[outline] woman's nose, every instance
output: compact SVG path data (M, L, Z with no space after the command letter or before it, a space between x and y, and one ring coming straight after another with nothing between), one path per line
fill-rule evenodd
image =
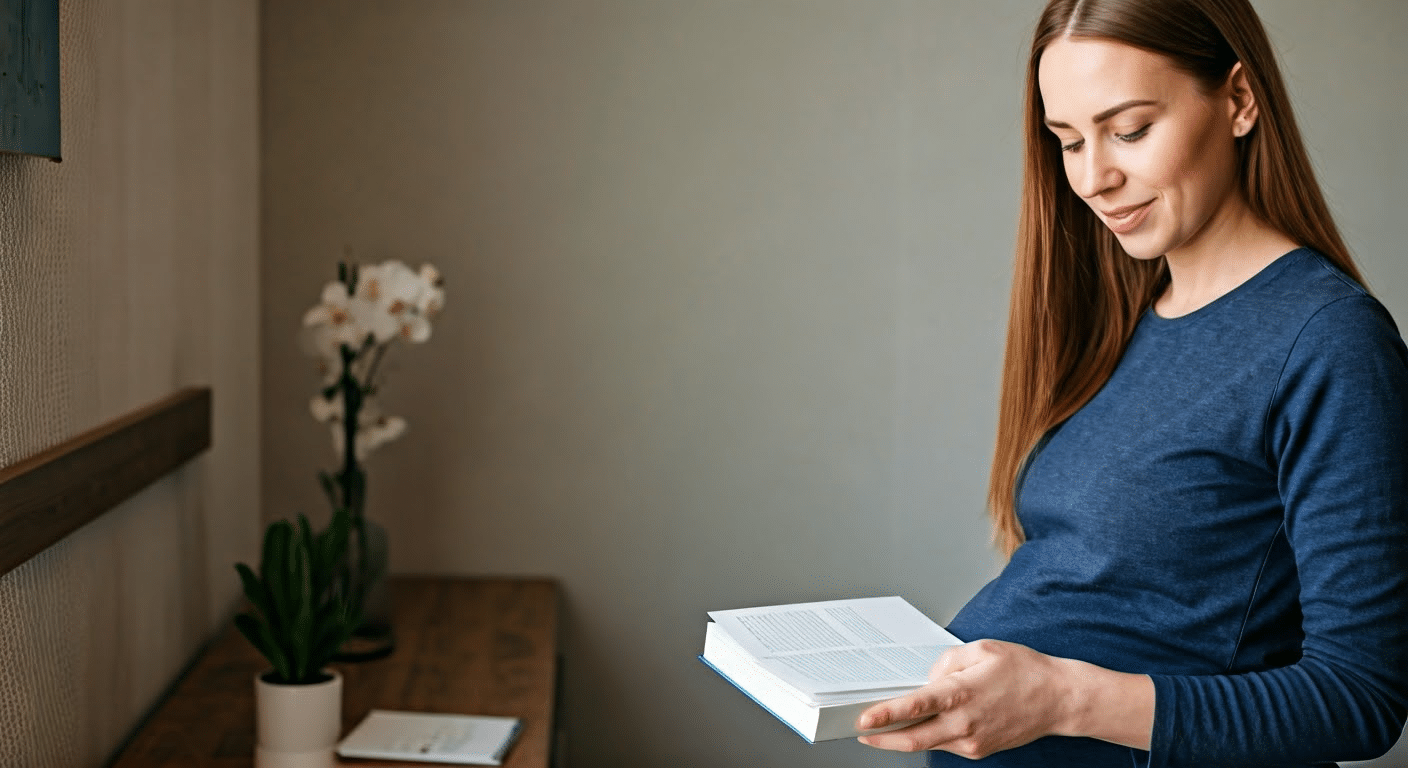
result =
M1123 174L1115 164L1108 151L1091 145L1095 142L1089 142L1073 165L1070 181L1073 189L1080 197L1088 199L1119 186L1123 180Z

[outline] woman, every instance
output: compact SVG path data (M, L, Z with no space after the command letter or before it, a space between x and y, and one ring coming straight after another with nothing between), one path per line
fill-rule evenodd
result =
M1403 342L1384 308L1366 293L1318 189L1264 30L1247 0L1051 0L1039 22L1030 59L1026 104L1026 171L990 506L1009 565L956 616L949 629L972 642L940 657L927 687L862 713L862 729L928 713L935 717L905 729L861 738L876 748L931 751L930 765L959 765L974 757L996 766L1303 766L1378 756L1389 749L1402 731L1408 699L1408 370Z

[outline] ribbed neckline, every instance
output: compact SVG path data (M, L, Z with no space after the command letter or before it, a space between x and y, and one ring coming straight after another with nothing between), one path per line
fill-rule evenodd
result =
M1299 258L1313 254L1312 250L1306 247L1299 247L1280 256L1244 282L1200 308L1178 317L1166 318L1157 314L1152 304L1144 310L1144 321L1162 328L1170 329L1182 325L1188 324L1215 313L1222 307L1234 301L1239 297L1256 289L1273 278Z

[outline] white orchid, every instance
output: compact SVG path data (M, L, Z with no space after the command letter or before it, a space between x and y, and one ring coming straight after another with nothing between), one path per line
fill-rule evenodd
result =
M432 317L443 309L444 301L443 280L439 272L433 265L423 264L419 273L422 287L417 297L416 305L419 311L428 317Z
M360 290L354 295L350 295L345 284L335 281L325 285L320 303L309 310L304 316L304 325L327 328L330 340L355 349L366 343L368 337L374 338L377 343L384 343L392 339L400 329L394 318L388 315L378 303L370 299Z
M360 462L375 448L399 437L407 429L405 419L382 415L373 397L377 369L382 356L397 338L418 344L430 338L430 321L444 306L444 292L439 271L427 263L417 271L394 259L377 264L364 265L342 273L342 278L325 285L319 302L304 314L302 339L306 352L319 359L324 391L310 401L310 410L315 419L331 426L334 449L339 456L345 456L344 390L355 386L358 396L353 399L356 423L355 458Z
M314 396L310 402L310 410L314 418L321 423L341 423L343 414L343 402L341 393L337 391L332 398L321 395Z
M379 416L372 420L360 419L355 441L355 457L360 462L365 461L373 450L401 436L407 430L407 423L403 418L391 416ZM344 449L344 430L340 421L331 424L330 431L335 452L341 455Z
M407 430L407 423L404 418L382 415L377 399L368 395L363 395L357 411L356 458L359 462L365 460L371 451L401 436ZM345 440L344 413L344 399L340 388L333 388L329 396L319 394L310 399L310 412L316 420L329 426L335 454L343 455Z
M438 271L431 265L423 265L419 272L413 271L401 262L392 260L378 265L368 265L359 270L357 283L356 298L374 305L378 311L378 320L386 325L378 329L377 342L384 342L391 333L416 344L428 340L431 331L430 318L443 307L444 296Z

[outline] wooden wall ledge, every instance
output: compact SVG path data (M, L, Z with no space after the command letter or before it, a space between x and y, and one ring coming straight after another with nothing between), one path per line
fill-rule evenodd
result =
M211 390L206 387L191 387L77 436L12 466L0 468L0 577L205 450L211 445Z

